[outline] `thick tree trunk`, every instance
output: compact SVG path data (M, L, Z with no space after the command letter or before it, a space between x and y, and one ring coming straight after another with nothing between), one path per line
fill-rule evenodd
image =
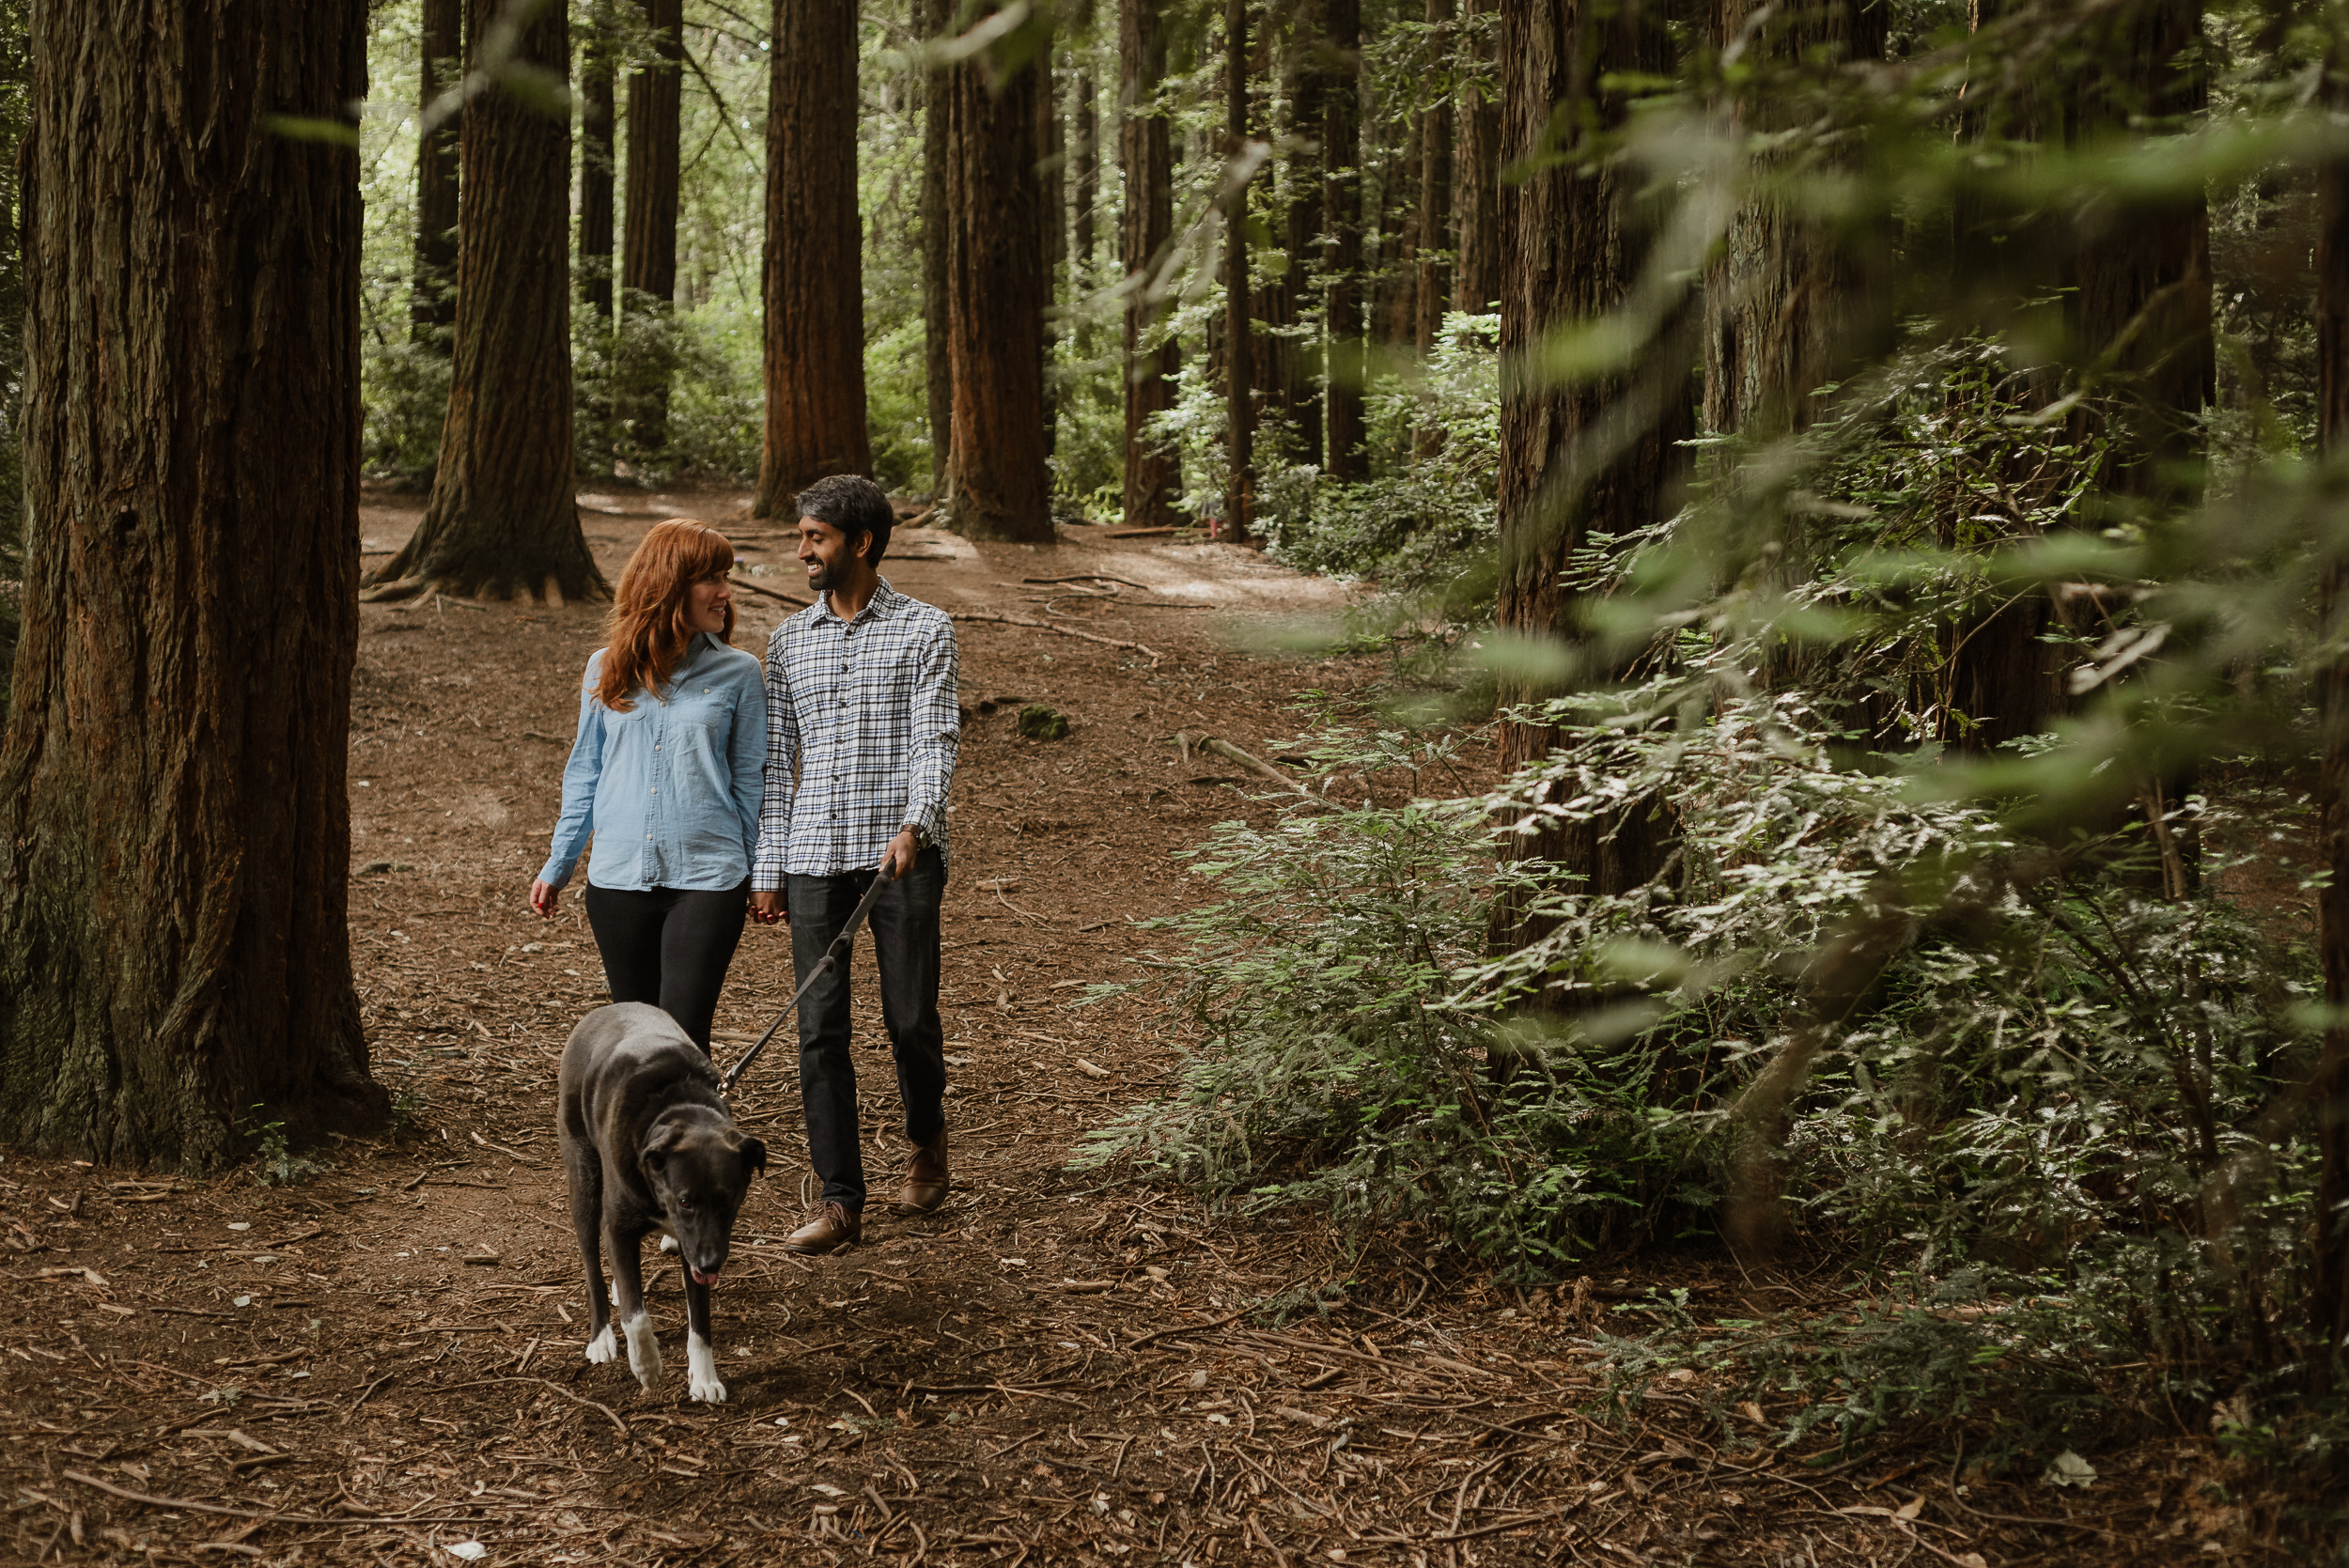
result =
M924 144L921 194L922 272L927 416L931 449L931 489L935 497L944 496L950 466L952 429L952 386L948 270L951 232L948 197L952 80L949 73L932 71L924 79ZM956 0L919 0L923 37L934 40L952 36Z
M348 124L365 92L366 4L340 0L261 8L205 0L146 7L51 0L35 33L26 198L28 402L25 433L28 544L14 705L0 756L0 1140L43 1153L197 1170L234 1157L253 1126L282 1121L296 1139L380 1124L386 1098L369 1078L349 954L347 753L358 555L360 204L356 147L278 133L277 116Z
M455 321L459 195L459 176L460 115L452 116L420 137L416 166L416 222L411 311L412 340L446 356ZM419 107L428 111L443 91L456 85L462 51L463 0L422 0L419 43L422 62Z
M1636 277L1649 239L1637 204L1641 173L1613 163L1598 170L1550 167L1504 191L1501 209L1503 386L1498 503L1502 577L1496 620L1519 633L1579 641L1584 635L1578 606L1561 584L1569 558L1594 532L1626 536L1668 512L1690 421L1681 348L1668 334L1626 375L1566 385L1547 383L1527 363L1550 329L1599 317L1620 304ZM1512 162L1545 148L1553 116L1581 115L1601 127L1621 123L1626 105L1595 85L1609 75L1662 75L1673 65L1665 14L1645 0L1600 11L1585 0L1518 0L1504 10L1502 159ZM1613 893L1637 885L1654 872L1660 831L1643 804L1602 824L1563 828L1522 844L1522 850L1586 878L1577 891ZM1504 724L1499 758L1505 772L1548 753L1560 737L1547 724ZM1547 693L1504 681L1502 702L1523 704Z
M599 26L582 51L581 208L578 224L578 284L581 300L596 316L609 322L613 313L613 264L614 234L614 147L615 75L609 39Z
M1453 112L1449 103L1439 103L1421 116L1421 183L1419 189L1420 242L1416 281L1416 349L1423 357L1432 351L1452 297L1452 199L1455 184ZM1425 19L1430 30L1431 70L1439 69L1451 46L1450 27L1455 12L1453 0L1425 0Z
M1072 159L1073 193L1072 231L1073 257L1081 274L1088 276L1097 253L1096 211L1098 201L1098 125L1096 85L1090 71L1080 71L1075 77Z
M1125 188L1120 237L1121 257L1128 287L1124 316L1125 445L1122 517L1128 526L1170 526L1176 520L1174 502L1181 488L1179 460L1146 433L1150 418L1173 406L1173 377L1179 367L1178 348L1161 323L1162 308L1146 291L1173 237L1173 162L1169 120L1151 108L1166 69L1166 41L1159 0L1120 0L1120 49L1119 147Z
M1287 184L1283 230L1287 265L1279 280L1278 322L1291 330L1303 324L1314 284L1310 266L1320 258L1324 208L1321 143L1328 79L1321 0L1299 0L1291 13L1291 40L1287 54L1288 134L1293 147L1285 172ZM1318 349L1294 331L1273 347L1278 368L1273 394L1298 442L1297 461L1318 468L1323 457L1322 408L1317 384L1322 364Z
M431 587L454 593L600 598L609 593L581 532L575 498L568 268L569 129L566 119L492 87L468 103L462 143L464 190L451 394L434 487L423 520L401 552L373 575L376 598L406 597ZM567 22L561 7L541 9L522 32L518 56L560 78L568 72ZM468 51L476 54L497 11L489 0L468 19Z
M983 53L955 69L951 90L949 323L952 350L952 512L955 528L972 537L1047 544L1054 542L1046 444L1043 346L1048 277L1044 250L1037 130L1044 73L1032 63L1003 77L990 54Z
M1870 256L1839 241L1832 225L1814 221L1781 198L1767 195L1745 204L1731 220L1724 255L1707 275L1705 421L1714 430L1766 435L1807 427L1815 414L1813 393L1838 375L1850 350L1838 351L1868 308ZM1859 0L1789 12L1791 20L1772 26L1760 43L1772 60L1880 61L1886 45L1890 8ZM1742 35L1760 0L1715 0L1711 18L1715 47L1725 50ZM1757 133L1780 129L1765 101L1736 103L1737 119Z
M2207 200L2199 188L2186 195L2155 203L2135 197L2081 245L2072 259L2070 307L2082 363L2102 363L2106 391L2117 393L2126 411L2116 420L2098 420L2084 409L2072 422L2083 439L2099 434L2113 438L2104 479L2117 492L2158 503L2188 504L2199 497L2201 414L2214 398L2216 380ZM2157 124L2182 128L2207 107L2201 8L2192 0L2137 0L2111 16L2106 47L2095 54L2104 68L2082 85L2075 120L2075 140L2105 137L2149 117Z
M1452 200L1455 186L1454 121L1451 104L1441 101L1423 114L1421 120L1422 163L1419 199L1420 245L1416 270L1415 349L1423 363L1433 351L1451 303L1453 224ZM1425 0L1425 18L1429 26L1430 70L1440 70L1450 51L1454 0ZM1432 423L1423 423L1414 434L1414 455L1421 459L1432 458L1441 446L1442 429Z
M1379 188L1379 251L1373 315L1376 340L1384 347L1408 347L1416 338L1417 256L1423 214L1417 204L1423 181L1422 116L1409 116L1403 158L1399 169L1391 162L1383 166Z
M2349 1343L2349 1227L2342 1224L2349 1200L2349 1025L2340 1021L2349 1015L2349 660L2335 660L2318 677L2322 758L2319 791L2321 840L2330 878L2318 896L2319 948L2327 1004L2334 1020L2327 1026L2313 1088L2319 1151L2319 1178L2312 1223L2314 1232L2311 1339L2326 1348L2314 1369L2318 1381L2338 1387L2344 1374L2341 1358ZM2318 434L2323 458L2337 469L2349 456L2349 161L2335 160L2321 168L2318 182L2317 287ZM2349 602L2349 564L2337 554L2327 562L2322 582L2321 615L2331 645L2338 648ZM2334 114L2349 109L2349 95L2340 86L2344 60L2328 59L2326 98Z
M1333 479L1346 483L1367 477L1363 396L1367 369L1361 276L1361 0L1326 0L1327 37L1334 56L1324 101L1325 209L1330 240L1325 269L1327 279L1326 473Z
M795 495L816 479L833 474L868 474L871 463L864 376L860 231L857 204L857 11L855 0L777 0L773 8L767 143L766 241L763 270L765 432L755 516L793 516Z
M682 39L682 0L638 0L656 42L656 62L630 76L628 98L627 188L622 264L623 311L646 311L656 322L666 324L676 300L677 216L679 194ZM649 458L665 450L670 354L664 343L622 368L630 444L636 455Z
M1254 493L1253 447L1254 423L1250 259L1247 241L1248 182L1227 179L1231 187L1225 197L1224 232L1225 267L1224 360L1226 405L1227 474L1222 536L1229 542L1246 542L1252 534ZM1235 170L1248 142L1247 0L1225 0L1225 152Z
M1058 398L1052 368L1057 359L1057 326L1051 312L1058 301L1067 251L1067 216L1066 195L1066 144L1063 117L1053 72L1054 52L1049 45L1039 50L1025 70L1040 75L1034 100L1036 118L1039 237L1044 257L1044 285L1041 353L1045 368L1042 383L1044 442L1048 458L1056 451Z
M1455 308L1462 312L1486 313L1495 308L1501 287L1499 213L1500 194L1500 105L1496 96L1473 80L1464 90L1458 111L1457 181L1458 198L1458 251L1455 271ZM1495 17L1500 0L1468 0L1466 13L1472 21ZM1495 67L1494 49L1487 41L1482 61L1488 70Z

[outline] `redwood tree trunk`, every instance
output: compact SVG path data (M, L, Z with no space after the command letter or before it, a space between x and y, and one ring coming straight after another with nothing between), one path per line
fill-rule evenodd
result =
M1169 120L1151 108L1166 68L1166 42L1159 0L1120 0L1120 86L1118 144L1125 186L1120 235L1121 261L1129 284L1124 315L1125 444L1122 517L1128 526L1170 526L1176 520L1173 501L1182 487L1178 459L1146 434L1148 420L1173 405L1173 377L1179 367L1178 346L1161 325L1161 306L1147 297L1145 286L1162 259L1173 234L1173 161Z
M1813 393L1837 376L1849 350L1838 351L1868 306L1870 256L1839 240L1834 230L1773 196L1745 203L1731 220L1724 253L1706 279L1705 413L1711 429L1767 435L1809 427L1815 412ZM1858 0L1796 10L1768 30L1762 43L1771 60L1881 60L1886 45L1890 8ZM1712 20L1715 47L1725 49L1738 39L1759 0L1715 0ZM1781 129L1764 99L1736 104L1738 119L1756 133ZM1855 235L1859 245L1889 236Z
M566 119L492 87L473 100L465 113L458 309L450 398L434 485L423 520L399 554L374 574L375 598L406 597L432 586L460 594L603 598L609 592L582 536L575 498L568 276L569 129ZM521 35L518 56L561 79L568 71L567 20L560 6L539 10ZM497 11L492 0L479 0L469 20L468 50L476 54Z
M1417 256L1423 215L1417 204L1422 185L1422 117L1409 116L1399 170L1392 161L1382 166L1378 217L1379 253L1373 310L1375 337L1383 346L1411 346L1416 336Z
M1299 0L1291 13L1292 41L1288 52L1288 129L1294 148L1288 159L1283 232L1288 264L1279 279L1278 323L1292 329L1304 320L1312 287L1311 264L1319 259L1324 212L1321 138L1323 134L1327 76L1321 0ZM1297 460L1318 468L1323 455L1322 407L1317 386L1322 356L1302 335L1293 334L1271 347L1279 367L1274 392L1298 442Z
M1249 250L1247 241L1248 183L1234 180L1225 199L1225 303L1224 359L1227 426L1227 470L1223 536L1230 542L1246 542L1252 531L1253 489L1253 365ZM1225 150L1235 168L1248 140L1247 0L1225 0Z
M416 167L416 222L411 314L412 340L446 356L455 321L459 192L459 181L460 116L453 116L420 137ZM444 90L456 85L462 47L462 0L422 0L420 38L421 74L419 109L428 109Z
M582 132L581 209L578 228L578 278L581 300L599 317L609 322L613 310L613 265L614 228L614 71L609 39L599 25L582 52Z
M2349 1200L2349 1025L2338 1021L2349 1014L2349 660L2335 660L2318 678L2322 756L2319 795L2324 862L2332 875L2318 895L2319 942L2326 1001L2335 1020L2326 1030L2313 1092L2319 1147L2319 1178L2315 1207L2311 1337L2326 1348L2315 1370L2319 1381L2339 1384L2341 1350L2349 1342L2349 1233L2341 1220ZM2338 466L2349 453L2349 163L2337 160L2321 167L2318 179L2317 316L2319 386L2318 436L2325 461ZM2349 597L2349 566L2337 554L2328 562L2322 579L2323 627L2338 647ZM2327 60L2327 106L2338 114L2349 105L2340 85L2342 60Z
M656 42L656 63L631 74L629 82L627 185L622 266L623 311L644 311L658 324L665 325L675 303L677 274L677 231L679 188L682 39L682 0L638 0ZM661 343L623 368L627 396L627 422L633 452L646 457L665 449L670 355Z
M1003 75L990 54L982 52L953 71L950 177L949 334L952 347L952 510L955 528L972 537L1047 544L1054 542L1046 447L1043 343L1048 278L1037 165L1038 97L1045 74L1033 64Z
M921 194L922 272L927 415L931 452L931 488L934 497L944 496L950 466L952 432L952 387L948 271L951 233L948 195L952 85L950 74L933 70L926 76L923 89L924 143ZM956 0L920 0L923 37L933 40L952 36Z
M1422 162L1419 193L1420 241L1416 283L1416 349L1423 357L1432 351L1451 299L1452 197L1455 183L1453 112L1449 103L1439 102L1423 113L1421 119ZM1430 29L1431 69L1439 69L1450 47L1450 27L1455 12L1453 0L1425 0L1425 19Z
M1500 107L1497 96L1483 82L1471 80L1463 92L1458 112L1458 249L1455 272L1455 309L1480 314L1494 310L1501 289L1499 211L1500 198ZM1466 14L1474 23L1494 17L1500 0L1468 0ZM1481 64L1488 71L1496 66L1492 34L1480 33Z
M257 8L208 0L138 6L51 0L35 32L24 236L27 247L26 577L13 707L0 761L0 1140L40 1152L197 1170L240 1155L241 1127L280 1121L299 1139L380 1124L386 1097L369 1079L349 950L347 754L358 559L360 208L356 147L272 131L277 116L344 123L365 93L365 0Z
M1324 101L1325 207L1330 239L1325 271L1329 280L1327 299L1326 473L1335 481L1356 481L1367 476L1363 396L1367 369L1361 277L1361 200L1360 161L1361 0L1327 0L1327 37L1334 56Z
M1577 607L1561 583L1568 559L1594 532L1626 536L1668 511L1680 463L1675 446L1690 425L1673 343L1668 340L1642 356L1638 372L1562 386L1541 380L1526 363L1552 327L1601 316L1620 303L1638 274L1648 238L1635 205L1641 174L1611 164L1598 171L1552 166L1504 191L1501 210L1503 391L1498 501L1502 579L1496 611L1499 624L1520 633L1578 641L1584 635ZM1665 17L1655 5L1636 0L1600 14L1584 0L1517 0L1504 10L1502 159L1512 162L1545 149L1554 112L1604 126L1621 123L1626 105L1595 85L1609 74L1663 76L1673 63ZM1637 885L1653 872L1657 832L1643 806L1611 823L1566 828L1523 843L1524 850L1586 878L1576 891L1612 893ZM1560 737L1548 725L1514 723L1502 727L1500 760L1505 772L1548 753ZM1546 692L1504 681L1503 703L1534 701Z
M857 204L857 11L854 0L775 0L767 140L767 225L763 282L766 418L756 516L793 515L796 493L819 477L837 474L868 474L871 464L864 377L860 232Z
M1098 127L1096 85L1090 71L1080 71L1075 77L1071 162L1073 184L1072 241L1074 260L1081 275L1089 276L1097 250L1096 211L1098 200Z

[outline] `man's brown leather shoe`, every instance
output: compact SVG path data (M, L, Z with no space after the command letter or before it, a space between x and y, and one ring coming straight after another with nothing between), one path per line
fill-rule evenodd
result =
M786 1250L798 1254L819 1255L860 1242L862 1230L861 1218L848 1212L839 1202L827 1200L818 1203L811 1213L808 1222L789 1234L784 1244Z
M931 1213L942 1203L950 1188L946 1133L942 1129L931 1143L917 1147L909 1158L905 1177L892 1207L898 1215L911 1216Z

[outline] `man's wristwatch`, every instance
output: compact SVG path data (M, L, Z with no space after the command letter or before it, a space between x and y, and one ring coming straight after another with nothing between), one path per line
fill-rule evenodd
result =
M909 824L902 830L912 834L917 853L930 845L930 838L926 829L918 824Z

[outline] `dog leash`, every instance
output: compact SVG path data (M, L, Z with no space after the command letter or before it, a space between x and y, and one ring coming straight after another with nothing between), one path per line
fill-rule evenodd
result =
M872 882L826 952L767 1031L736 1064L723 1076L718 1086L722 1096L726 1094L760 1055L764 1048L820 978L836 969L846 970L854 932L864 921L884 886L891 880L877 870Z

